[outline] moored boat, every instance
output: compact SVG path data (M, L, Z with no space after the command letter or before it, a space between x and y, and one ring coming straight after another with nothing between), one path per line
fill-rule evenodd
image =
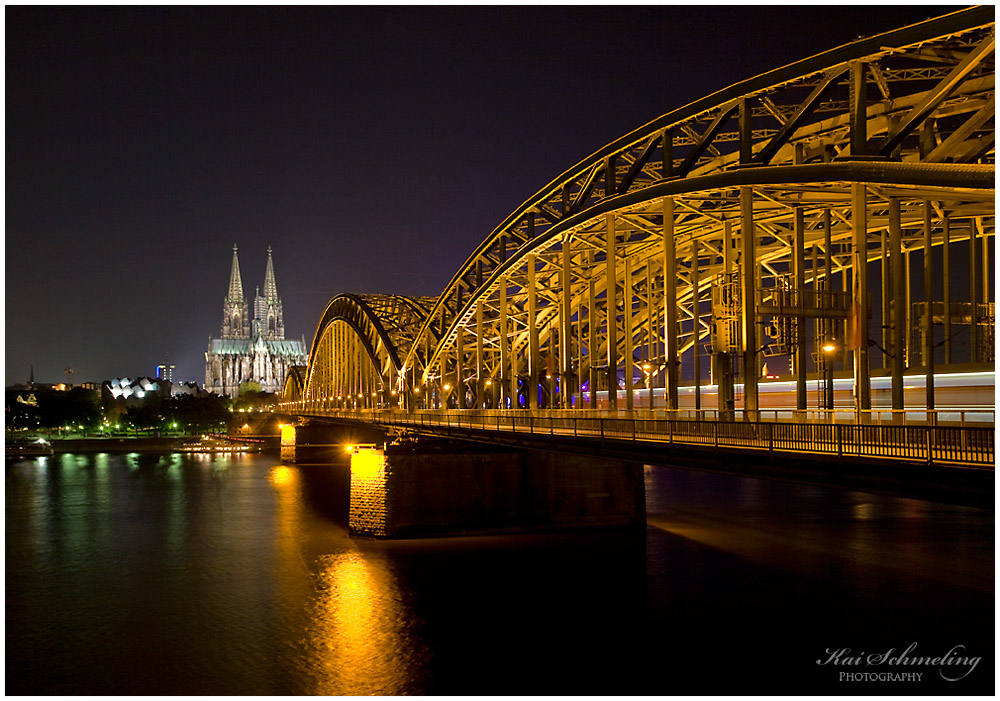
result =
M43 438L25 439L9 441L5 441L5 457L24 457L45 456L52 455L54 451L51 444Z
M178 449L178 452L191 453L231 453L260 452L262 446L258 445L242 443L224 439L206 436L202 436L200 440L190 443L185 444Z

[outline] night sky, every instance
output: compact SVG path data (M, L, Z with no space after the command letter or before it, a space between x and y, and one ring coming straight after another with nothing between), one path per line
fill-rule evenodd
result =
M245 295L263 283L267 246L272 247L287 336L310 341L326 302L341 291L437 296L467 257L503 218L554 177L612 140L676 108L741 80L866 36L958 9L910 5L879 7L578 7L298 8L6 8L6 384L26 382L33 363L36 382L62 382L69 366L75 382L152 374L158 362L175 364L175 379L204 381L204 353L209 336L218 336L234 244L238 244Z

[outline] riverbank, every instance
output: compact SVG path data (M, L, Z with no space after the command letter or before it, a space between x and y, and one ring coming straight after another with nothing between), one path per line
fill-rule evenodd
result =
M171 452L180 450L182 446L197 441L200 436L165 436L114 437L110 438L96 437L53 438L49 441L55 453L98 453ZM278 435L249 438L232 438L236 441L257 445L263 444L264 449L277 449L281 446Z

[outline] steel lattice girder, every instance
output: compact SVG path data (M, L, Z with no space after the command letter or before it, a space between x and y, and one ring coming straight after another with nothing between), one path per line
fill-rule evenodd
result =
M397 347L400 363L379 360L384 380L409 388L450 376L459 384L509 378L539 360L538 355L561 356L561 370L597 365L595 358L621 359L625 347L645 346L649 359L663 338L663 297L666 283L675 285L682 353L695 346L695 327L709 331L704 297L727 261L722 242L740 236L741 201L750 203L755 234L753 274L775 277L791 275L794 220L799 215L805 223L804 244L815 252L825 247L827 235L818 222L830 220L831 274L852 269L856 184L863 183L866 225L864 261L881 257L878 239L888 226L890 200L900 203L903 251L923 248L924 202L931 202L932 245L939 245L944 221L969 223L948 239L954 243L973 230L992 237L994 225L994 22L992 8L976 7L858 41L734 85L659 118L609 144L557 177L512 213L477 248L427 312L419 328ZM615 294L617 331L597 329L608 297L607 270L616 269L616 292L627 260L632 281L630 303ZM665 281L663 210L670 201L677 277ZM829 272L816 268L804 281L814 285ZM746 267L731 248L730 265ZM699 274L697 295L691 285L695 267ZM607 251L614 251L616 266L608 266ZM549 337L563 336L558 350Z
M333 298L328 305L317 327L311 348L309 369L300 389L307 397L332 396L331 392L341 389L330 386L342 356L353 353L360 359L365 358L381 377L395 377L401 370L400 349L404 353L409 351L418 331L426 318L427 310L434 302L434 298L415 298L387 295L360 295L342 294ZM347 328L351 332L337 335L336 331ZM287 391L294 393L294 386ZM358 367L359 372L366 368ZM286 393L286 398L293 396Z

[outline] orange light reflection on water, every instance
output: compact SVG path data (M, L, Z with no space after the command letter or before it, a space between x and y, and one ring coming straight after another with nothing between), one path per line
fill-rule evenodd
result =
M306 518L302 495L302 477L295 467L277 465L270 470L268 477L277 494L278 502L277 532L279 579L289 584L303 581L292 572L308 568L312 588L282 587L281 597L290 608L301 609L306 618L305 638L295 645L300 651L292 663L302 695L396 695L412 693L411 674L420 668L423 646L410 635L411 616L389 564L377 550L366 552L350 539L336 540L324 546L318 553L300 539L302 521Z
M309 630L309 646L314 656L315 688L309 693L323 695L397 695L406 692L408 671L414 668L414 650L407 634L406 610L401 601L395 578L385 562L357 550L323 556L316 580L318 589Z
M269 478L272 484L276 487L293 486L297 481L297 475L293 469L283 465L279 465L272 468L269 474Z

